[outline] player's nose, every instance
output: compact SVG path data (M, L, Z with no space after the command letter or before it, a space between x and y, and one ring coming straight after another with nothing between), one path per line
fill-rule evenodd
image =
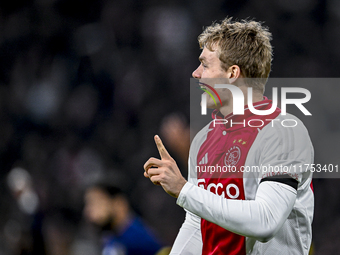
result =
M194 77L192 78L199 79L201 78L202 71L202 68L201 67L203 66L199 65L197 69L193 71L192 76Z

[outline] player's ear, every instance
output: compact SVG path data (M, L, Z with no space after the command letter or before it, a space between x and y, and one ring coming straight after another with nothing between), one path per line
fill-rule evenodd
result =
M229 80L229 81L231 84L235 83L235 82L241 75L241 70L239 66L237 65L233 65L229 67L227 71L227 76Z

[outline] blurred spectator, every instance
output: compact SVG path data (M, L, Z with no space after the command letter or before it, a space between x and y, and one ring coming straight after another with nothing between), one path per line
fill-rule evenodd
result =
M136 255L140 254L147 255L153 255L162 247L151 231L143 222L143 220L134 213L130 206L128 199L121 189L106 182L101 182L94 185L87 189L85 195L85 203L84 214L87 219L101 228L103 232L103 255Z
M7 176L7 183L10 191L16 203L10 203L10 210L12 210L10 217L6 223L4 228L5 238L10 254L31 255L46 255L45 247L45 243L42 231L43 216L39 209L39 199L35 190L34 187L31 175L24 169L20 167L16 167L11 170Z
M185 118L182 114L178 113L173 113L163 118L160 128L160 134L169 149L174 152L174 153L182 162L185 167L188 161L190 142L190 128Z

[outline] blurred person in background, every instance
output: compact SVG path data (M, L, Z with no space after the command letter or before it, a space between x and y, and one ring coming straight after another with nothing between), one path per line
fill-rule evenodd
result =
M44 216L41 210L39 198L34 185L34 181L31 174L25 169L21 167L15 167L7 174L7 185L12 196L6 199L7 209L10 215L4 227L4 241L6 244L7 250L6 254L35 255L46 255L45 246L45 242L43 234L43 224ZM1 215L5 217L6 213Z
M85 219L101 228L103 234L102 239L103 246L102 255L136 255L140 254L147 255L154 255L161 249L161 245L150 229L146 225L140 217L138 217L131 207L128 199L121 189L107 182L98 182L86 189L84 197L85 206L84 211Z
M182 114L178 113L173 113L164 117L161 122L160 133L167 145L169 149L173 151L180 160L182 165L185 166L187 165L189 153L190 143L190 129L189 125Z

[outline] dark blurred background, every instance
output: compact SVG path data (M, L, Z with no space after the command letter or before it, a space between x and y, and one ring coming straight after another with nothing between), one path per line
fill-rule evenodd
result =
M184 211L175 204L175 200L143 177L143 165L150 156L159 156L152 137L159 133L185 175L187 154L189 117L189 77L198 64L199 49L197 38L204 27L229 15L241 19L249 17L266 23L273 35L274 56L271 77L338 77L340 62L340 2L336 0L311 0L213 1L95 0L13 0L0 2L0 213L0 255L35 254L61 255L98 254L96 232L85 222L82 211L84 189L95 180L109 177L125 189L136 212L150 225L164 245L171 245L184 219ZM340 247L340 182L336 179L316 179L314 183L316 203L313 238L314 254L336 254ZM323 91L322 99L314 101L324 119L323 129L334 142L325 144L319 137L318 121L307 123L316 149L315 162L326 163L330 154L336 155L340 132L338 89ZM323 107L325 102L333 107Z

